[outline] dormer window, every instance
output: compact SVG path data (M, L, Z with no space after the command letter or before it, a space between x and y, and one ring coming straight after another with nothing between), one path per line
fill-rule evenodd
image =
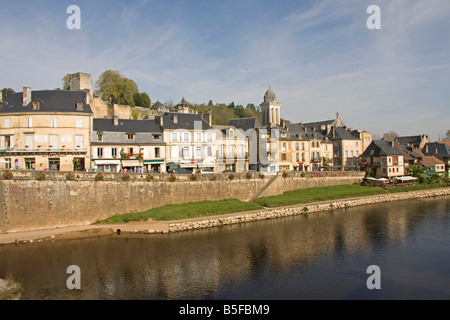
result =
M79 111L83 111L83 103L79 102L77 103L76 104L76 110Z
M32 110L39 110L39 102L32 102Z

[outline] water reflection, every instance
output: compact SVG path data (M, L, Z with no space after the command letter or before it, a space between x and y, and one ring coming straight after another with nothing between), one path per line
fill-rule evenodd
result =
M24 299L235 299L372 298L397 298L424 297L450 297L450 277L450 198L399 202L312 214L224 227L165 235L141 236L118 235L106 238L0 246L0 277L8 272L22 280L25 290ZM384 286L382 292L371 292L365 287L366 269L369 264L379 264L383 271ZM66 268L73 263L81 268L82 290L67 290L66 285L67 276ZM421 278L421 291L412 293L409 282L403 279L414 279L419 271L421 276L428 274L436 288L425 288L427 281ZM431 265L436 267L428 272Z

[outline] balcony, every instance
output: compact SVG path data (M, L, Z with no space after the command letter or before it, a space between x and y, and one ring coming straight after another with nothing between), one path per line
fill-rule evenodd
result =
M0 149L0 153L11 154L43 154L66 153L73 153L77 154L82 153L87 153L88 150L86 148L82 147L74 148L76 149L63 147L57 148L43 147L37 146L39 147L30 147L26 146L24 147L9 147L2 149Z

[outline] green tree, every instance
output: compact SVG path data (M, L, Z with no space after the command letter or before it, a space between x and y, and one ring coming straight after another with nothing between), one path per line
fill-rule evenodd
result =
M390 131L386 133L384 133L382 138L385 140L392 141L397 137L398 137L398 134L394 131Z
M70 74L66 74L62 79L62 90L70 90L70 83L72 75Z
M447 130L446 134L445 135L445 140L448 141L450 140L450 130Z
M2 95L3 99L7 97L8 95L16 93L12 88L3 88L2 91Z
M137 86L135 82L123 76L117 71L111 70L107 70L101 74L99 78L96 83L96 92L102 100L112 104L118 104L134 106L134 94L139 92Z
M145 108L150 108L151 104L151 100L149 96L146 92L141 92L143 93L135 93L134 98L136 107L137 106L139 106ZM136 101L137 96L140 96L138 97L139 105Z

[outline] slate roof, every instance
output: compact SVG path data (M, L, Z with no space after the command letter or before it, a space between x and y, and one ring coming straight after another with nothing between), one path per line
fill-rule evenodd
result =
M329 138L332 140L337 140L335 139L344 140L360 140L359 138L354 135L348 130L344 127L334 127L329 135ZM333 129L334 131L334 136L333 133Z
M86 101L85 97L87 93L83 91L52 90L51 90L45 90L41 91L31 91L31 102L25 106L22 105L22 99L23 95L22 92L9 95L0 103L0 113L15 113L34 112L38 113L49 112L72 112L87 114L93 114L93 113L89 104L85 104ZM32 102L39 102L39 110L32 110ZM80 102L83 103L83 110L76 110L76 104Z
M428 143L423 147L422 152L427 155L434 155L441 159L444 158L449 158L450 156L450 146L446 144L437 142L431 142L433 143Z
M396 148L394 148L390 142L385 140L373 140L371 143L361 155L361 157L369 157L373 156L375 157L391 155L404 155L401 151ZM371 154L371 150L373 150L373 154Z
M201 115L196 113L170 113L168 112L163 115L163 129L173 129L173 130L177 129L192 130L197 129L206 130L213 129L207 122L203 120ZM155 117L156 121L159 121L160 117ZM177 121L175 124L174 119L177 116ZM199 122L202 127L197 128Z
M410 145L418 147L420 144L423 138L423 136L419 135L415 136L409 136L397 137L393 140L398 142L402 145Z
M132 133L141 132L162 133L161 127L158 122L153 119L149 120L140 120L122 119L118 119L118 125L114 125L114 120L112 119L95 118L93 121L93 130L99 132L119 132Z
M236 128L244 130L242 131L246 131L249 129L255 129L264 128L264 127L259 121L257 118L251 117L253 118L247 118L231 119L229 123L230 126L234 126Z

